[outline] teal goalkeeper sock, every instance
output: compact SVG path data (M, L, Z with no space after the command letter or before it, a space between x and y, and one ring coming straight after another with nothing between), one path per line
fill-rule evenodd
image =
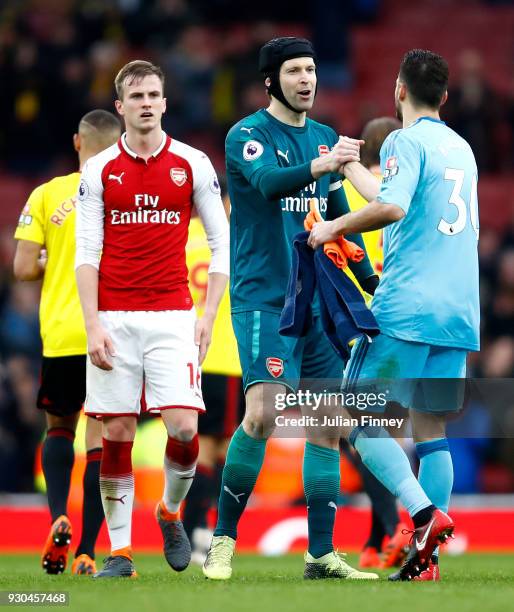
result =
M221 488L218 505L218 518L214 536L229 535L232 539L237 539L237 528L238 522L246 506L249 497L253 489L263 463L266 443L266 439L255 439L247 435L241 424L232 437L228 450L222 477Z
M353 430L349 439L359 453L364 464L387 489L397 497L409 513L411 517L421 510L430 506L431 502L413 473L407 456L398 443L390 437L384 428L358 427Z
M306 441L303 464L303 474L304 490L307 503L308 515L309 552L313 557L318 558L333 551L333 534L340 484L339 452L307 442Z
M416 451L420 461L418 479L425 492L435 506L444 512L448 511L449 504L453 483L453 465L448 442L446 438L440 438L416 444ZM438 556L438 547L434 552L434 556Z

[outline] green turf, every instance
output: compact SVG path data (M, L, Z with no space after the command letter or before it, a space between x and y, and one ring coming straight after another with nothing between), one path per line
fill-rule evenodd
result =
M302 610L319 612L354 611L394 612L401 610L447 612L477 611L481 612L504 611L514 608L514 555L471 554L459 557L443 557L444 579L441 583L388 583L385 579L387 573L381 572L382 581L370 583L337 581L306 581L302 580L303 560L299 555L289 555L284 557L266 558L250 555L240 555L235 558L233 579L228 582L212 582L204 579L199 568L192 567L182 574L173 573L160 556L138 554L135 560L139 578L135 580L122 579L95 581L88 577L72 577L69 573L59 576L47 576L40 571L38 557L31 555L0 555L0 590L64 590L70 592L70 609L92 612L115 612L157 610L179 612L219 612L235 611L290 612ZM356 556L349 556L349 561L355 564Z

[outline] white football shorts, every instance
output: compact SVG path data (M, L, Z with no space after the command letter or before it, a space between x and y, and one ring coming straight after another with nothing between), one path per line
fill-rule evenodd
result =
M139 415L144 378L144 392L148 411L155 412L172 408L182 408L205 411L201 388L201 373L199 365L199 347L194 344L196 313L194 308L190 310L156 311L103 311L99 313L100 322L112 339L115 354L111 359L114 369L106 371L94 366L88 356L87 365L87 390L84 413L97 417Z

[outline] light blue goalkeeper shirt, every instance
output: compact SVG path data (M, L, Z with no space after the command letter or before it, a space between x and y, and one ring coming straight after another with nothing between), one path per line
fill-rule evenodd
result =
M468 143L441 121L423 116L410 126L390 133L381 149L381 168L384 177L378 201L400 206L407 214L402 220L384 229L384 268L379 287L373 300L372 309L383 333L400 339L471 350L479 350L479 332L480 316L479 303L478 238L479 228L477 190L477 167L473 153Z

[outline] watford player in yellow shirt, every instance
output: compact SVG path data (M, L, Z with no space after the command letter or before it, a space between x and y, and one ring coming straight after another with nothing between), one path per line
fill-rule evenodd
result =
M370 473L357 456L352 457L361 475L364 488L371 501L372 509L372 523L369 537L360 555L359 566L365 568L384 568L400 565L405 555L404 549L408 544L409 536L402 533L406 526L400 522L395 497ZM401 123L393 117L382 117L369 121L362 131L362 138L365 142L360 151L361 163L381 180L380 159L380 149L386 137L393 131L402 127ZM383 264L382 229L362 234L369 259L376 273L381 275ZM358 210L367 204L366 200L361 196L349 181L345 180L343 184L351 211ZM382 552L383 542L388 538L387 544Z
M211 506L216 503L216 496L219 486L217 474L223 465L229 440L242 419L244 412L244 396L241 379L241 371L236 341L232 327L228 287L218 308L218 313L214 324L211 343L207 356L202 365L202 392L207 412L199 416L198 424L199 440L199 455L196 475L188 495L183 521L192 546L192 563L203 565L213 534L207 527L207 513ZM210 252L203 226L198 218L193 218L190 223L186 254L189 273L189 285L198 316L202 315L206 294L210 256ZM225 195L224 204L228 216L230 208L229 198Z
M40 307L40 328L43 346L41 381L37 402L38 408L46 411L47 431L42 450L42 465L45 478L52 524L42 556L42 567L49 574L62 573L66 567L72 529L67 513L67 502L74 459L73 443L80 412L86 393L86 363L87 345L85 328L76 285L74 268L75 254L75 222L76 194L80 178L80 170L88 159L116 142L121 133L120 122L113 114L103 110L95 110L86 114L79 123L78 133L73 136L73 143L79 159L79 171L65 176L57 177L34 189L22 211L14 237L18 240L14 262L14 274L19 281L43 280ZM95 572L94 551L96 539L104 517L99 488L99 469L101 454L101 423L88 417L86 432L87 465L84 477L84 497L82 535L72 568L72 574L90 574Z

